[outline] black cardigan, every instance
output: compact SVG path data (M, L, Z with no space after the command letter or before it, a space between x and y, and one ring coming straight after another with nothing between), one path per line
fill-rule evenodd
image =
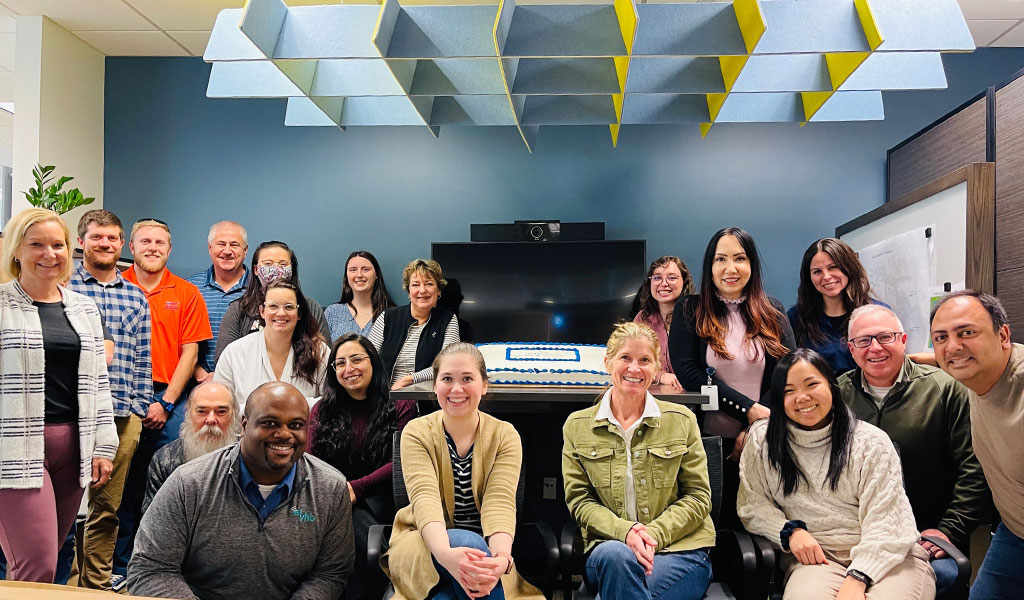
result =
M672 366L681 385L688 391L699 391L700 387L707 384L707 342L698 336L696 330L696 309L699 299L698 294L679 298L674 309L668 344ZM747 422L746 412L755 402L727 385L717 375L712 377L712 383L718 386L720 410L744 424ZM773 298L768 298L776 310L781 333L781 344L790 349L797 348L791 326L781 303ZM768 401L771 378L778 359L765 351L765 366L762 378L760 403L770 408Z

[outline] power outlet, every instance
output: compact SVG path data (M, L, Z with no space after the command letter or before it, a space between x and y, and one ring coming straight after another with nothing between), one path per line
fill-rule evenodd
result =
M548 500L553 500L557 499L557 478L553 477L545 477L543 480L543 499Z

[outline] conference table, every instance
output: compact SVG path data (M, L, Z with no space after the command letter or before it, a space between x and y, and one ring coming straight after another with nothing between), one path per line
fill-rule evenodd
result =
M0 600L97 600L100 595L115 600L138 598L144 598L137 596L131 596L108 591L104 591L50 584L12 581L0 581Z

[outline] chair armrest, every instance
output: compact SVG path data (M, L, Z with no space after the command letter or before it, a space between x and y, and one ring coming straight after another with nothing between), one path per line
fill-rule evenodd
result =
M372 573L382 572L379 566L379 560L389 548L389 540L392 527L391 525L376 524L371 526L368 533L366 563L368 569Z
M516 530L516 534L512 549L516 562L516 567L522 574L545 579L551 578L557 574L561 560L559 544L550 525L542 522L520 524Z
M560 556L563 567L568 567L574 556L576 538L580 535L580 528L574 519L570 516L563 526L560 533L559 542Z
M780 557L781 550L777 548L766 538L762 536L751 534L752 540L758 553L759 561L759 576L766 577L768 596L771 600L781 600L783 595L783 584Z
M955 584L956 587L964 586L968 584L972 569L970 561L955 545L940 538L933 536L921 536L922 540L930 542L945 552L950 557L956 561L958 572Z
M716 544L713 556L713 567L717 579L727 584L738 600L762 600L767 594L767 574L760 571L758 549L749 533L741 530L723 530L716 531Z

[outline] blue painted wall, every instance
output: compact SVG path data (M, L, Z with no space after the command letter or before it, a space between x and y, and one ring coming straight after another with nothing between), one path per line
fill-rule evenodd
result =
M287 241L299 255L304 290L325 305L338 299L344 261L351 249L369 249L380 259L391 292L401 304L400 270L409 259L429 255L430 241L468 241L470 223L539 219L606 222L609 239L647 239L648 259L675 253L697 271L709 236L723 226L740 226L752 232L762 252L768 291L788 305L795 301L800 256L813 239L832 234L836 226L884 203L885 151L976 94L1024 67L1024 49L983 49L971 54L946 55L948 90L892 93L885 95L886 121L869 123L716 125L704 141L695 127L625 126L617 149L612 148L607 127L549 128L542 130L533 155L528 153L514 128L444 128L436 141L424 128L350 128L345 134L333 129L283 127L284 100L206 99L209 66L196 58L107 58L104 205L128 223L149 215L169 221L173 234L172 269L184 276L208 266L205 241L209 224L231 218L247 226L251 247L269 238Z

